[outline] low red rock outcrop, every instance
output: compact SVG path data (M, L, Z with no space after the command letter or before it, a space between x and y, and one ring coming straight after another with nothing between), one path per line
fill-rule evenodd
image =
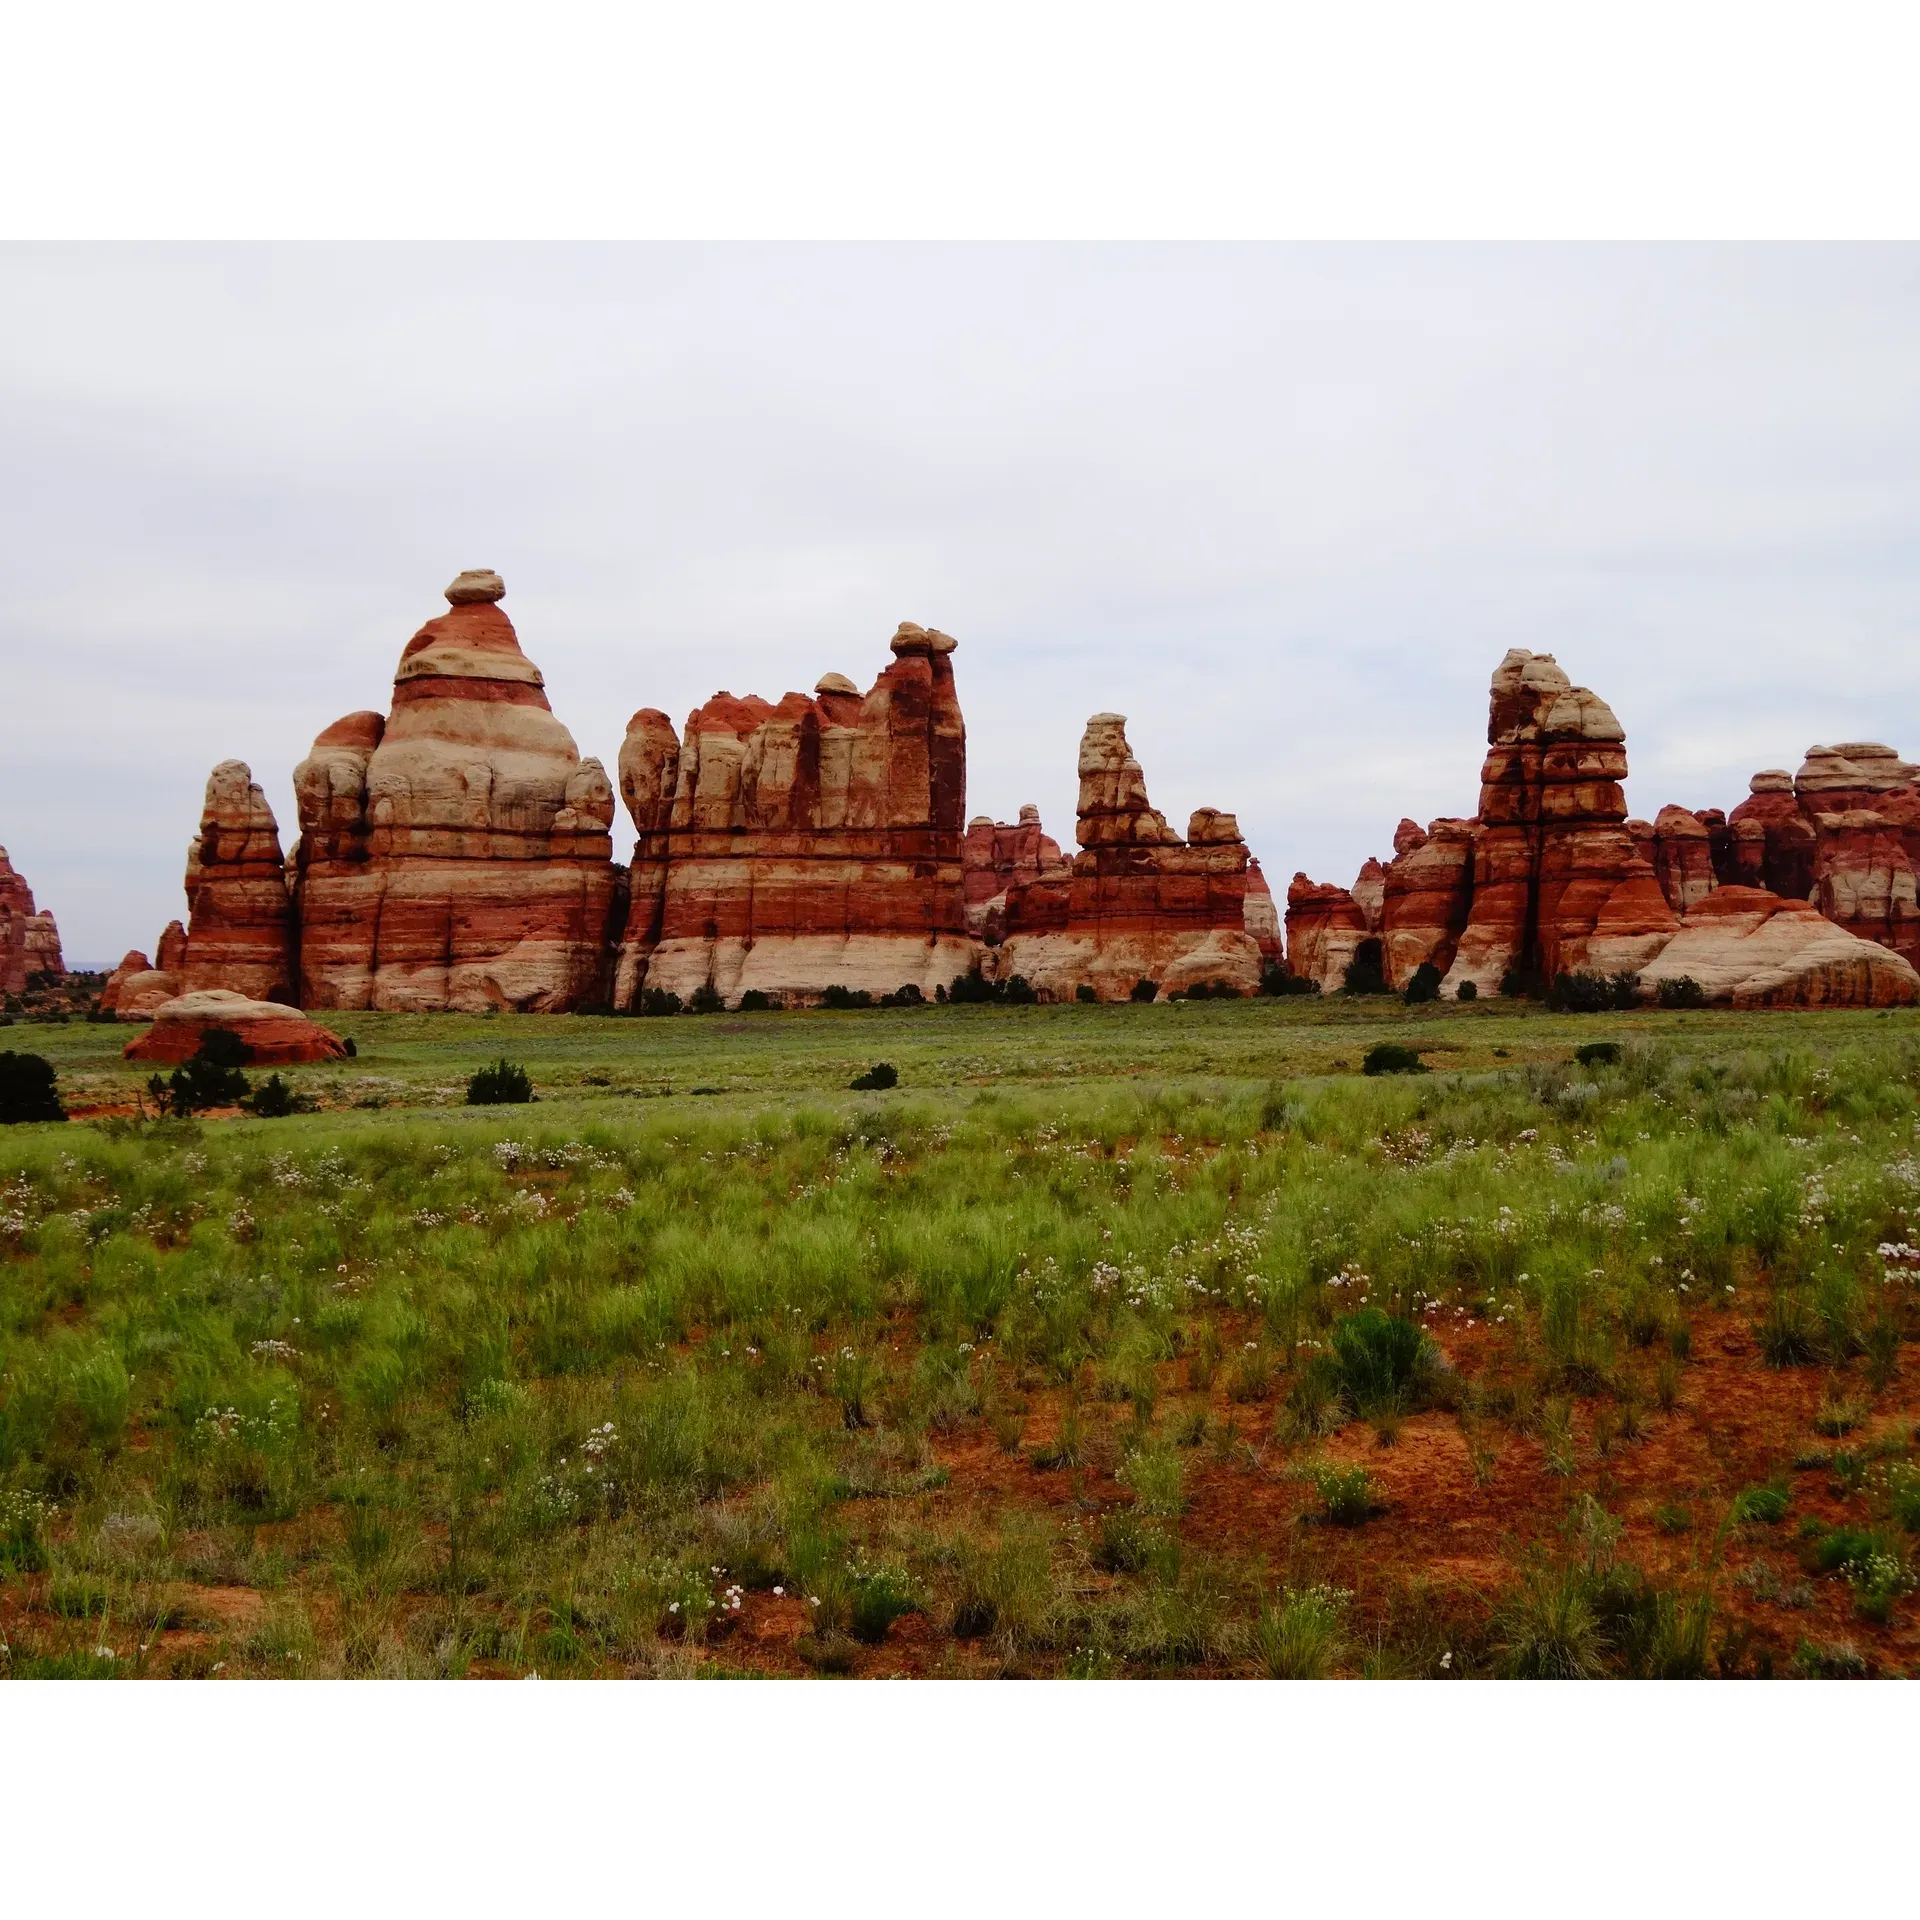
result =
M505 589L495 573L470 570L446 589L450 612L424 624L401 653L390 715L354 714L324 730L294 776L302 834L295 856L301 1002L312 1007L482 1011L493 1007L552 1012L605 1000L622 898L611 852L612 786L598 760L581 758L571 735L552 713L542 680L499 604Z
M661 988L685 1000L706 987L730 1004L755 991L782 1005L815 1001L832 985L884 994L911 984L928 997L971 967L978 948L968 929L963 853L965 734L950 661L956 643L943 633L903 622L890 643L895 659L865 695L838 673L821 679L812 697L790 692L777 703L722 692L693 713L678 744L663 716L649 709L634 717L621 757L622 790L639 837L615 987L616 1004L630 1005L641 992Z
M151 1024L122 1049L125 1059L175 1065L195 1056L208 1029L227 1029L238 1035L245 1047L247 1064L278 1065L347 1058L343 1041L292 1006L257 1000L235 992L215 989L197 991L169 1000L155 1010Z
M264 794L245 763L230 759L215 768L207 783L199 832L189 848L185 881L189 910L186 954L180 970L181 992L218 988L254 999L289 1005L297 998L295 921L277 823Z
M65 970L58 931L52 913L37 910L28 882L13 867L5 848L0 846L0 993L17 996L25 992L31 979L40 975L62 978Z
M1127 741L1125 716L1104 712L1089 719L1078 757L1077 851L1064 892L1044 876L1033 887L1009 890L1006 938L992 959L995 978L1025 978L1044 999L1071 1000L1084 985L1103 1000L1126 1000L1141 979L1153 980L1164 995L1205 984L1244 993L1257 992L1261 971L1261 947L1245 926L1248 854L1234 815L1205 807L1192 814L1184 841L1148 801L1143 773Z

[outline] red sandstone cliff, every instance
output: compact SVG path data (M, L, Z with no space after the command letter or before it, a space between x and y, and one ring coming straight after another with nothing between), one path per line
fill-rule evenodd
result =
M968 930L962 846L966 738L950 663L955 644L947 635L903 622L890 644L896 658L864 696L839 674L824 677L812 697L790 692L777 703L721 692L692 715L676 748L664 716L647 709L634 717L621 757L622 790L639 836L615 990L617 1004L630 1005L640 990L665 989L685 999L708 986L733 1005L750 990L786 1004L815 1000L831 985L884 993L912 984L927 996L970 968L976 948Z

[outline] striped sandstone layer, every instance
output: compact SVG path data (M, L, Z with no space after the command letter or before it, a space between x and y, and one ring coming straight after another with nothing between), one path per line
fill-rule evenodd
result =
M243 762L230 760L217 765L207 783L199 832L188 851L185 885L189 903L186 950L179 977L182 993L214 988L235 991L255 1000L289 1004L296 998L296 929L277 823L262 791Z
M402 652L389 716L354 713L325 730L294 774L302 837L295 853L300 1002L307 1007L479 1011L494 1008L550 1012L603 1001L621 885L611 857L612 788L598 760L581 758L571 735L552 713L541 677L498 603L505 590L496 574L469 571L447 590L450 612L425 624Z
M1043 875L1033 884L1008 891L1005 940L991 959L995 978L1023 977L1046 1000L1073 999L1084 984L1101 1000L1126 1000L1141 979L1154 981L1163 995L1205 984L1252 994L1261 983L1261 948L1246 926L1248 852L1233 814L1204 808L1193 813L1184 841L1149 803L1142 771L1126 739L1124 715L1105 713L1092 716L1081 741L1075 854L1066 886Z
M807 1004L835 985L882 994L911 985L928 997L971 968L979 948L968 928L963 857L965 734L950 661L956 643L944 633L903 622L890 643L894 658L865 695L839 673L824 676L811 696L790 692L776 703L721 692L692 714L677 743L665 715L649 708L633 716L620 757L621 792L637 832L627 919L614 980L615 1005L632 1006L643 991L664 990L686 1000L705 987L733 1006L750 991L779 1004Z

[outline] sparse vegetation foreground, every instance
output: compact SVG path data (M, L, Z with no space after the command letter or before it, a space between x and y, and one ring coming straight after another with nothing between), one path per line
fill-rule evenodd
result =
M1915 1277L1920 1271L1920 1015L1553 1014L1529 1005L1344 1004L1293 998L1151 1006L906 1008L692 1022L352 1015L355 1061L283 1071L283 1098L216 1117L156 1119L110 1028L33 1029L68 1114L0 1131L0 1674L27 1675L605 1675L1904 1676L1920 1665Z

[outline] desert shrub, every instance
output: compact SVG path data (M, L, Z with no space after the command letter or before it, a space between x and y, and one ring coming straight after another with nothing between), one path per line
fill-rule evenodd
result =
M1320 1679L1330 1677L1344 1652L1347 1609L1352 1595L1345 1590L1321 1585L1302 1590L1285 1589L1278 1602L1263 1606L1253 1628L1253 1654L1259 1670L1268 1677L1278 1679Z
M280 1118L314 1110L313 1099L294 1092L277 1072L254 1090L247 1104L257 1118Z
M958 975L947 992L946 999L952 1004L998 1004L1032 1005L1038 1002L1038 993L1023 976L1015 975L1004 981L988 981L978 974Z
M1395 1074L1424 1073L1430 1071L1421 1059L1417 1050L1394 1042L1380 1042L1369 1049L1363 1060L1362 1073L1368 1076Z
M1326 1462L1314 1462L1302 1469L1302 1476L1311 1486L1319 1503L1321 1519L1328 1524L1342 1526L1359 1526L1382 1510L1378 1498L1379 1489L1371 1473L1362 1465L1342 1468Z
M1436 965L1429 961L1419 965L1405 990L1404 999L1407 1004L1420 1004L1438 1001L1443 975Z
M1391 992L1384 975L1381 942L1375 938L1361 941L1344 971L1342 992L1352 996L1383 995Z
M1548 1006L1555 1011L1582 1014L1628 1009L1636 1004L1637 974L1622 972L1609 976L1585 971L1560 972L1555 976L1547 996Z
M1607 1041L1588 1042L1575 1049L1574 1059L1579 1064L1587 1067L1618 1064L1622 1057L1622 1050L1617 1042Z
M1260 986L1261 994L1282 997L1301 995L1317 995L1320 990L1319 983L1309 978L1291 973L1284 965L1269 962L1263 969Z
M1094 1565L1103 1571L1122 1574L1135 1574L1143 1571L1165 1552L1167 1541L1159 1529L1150 1524L1137 1506L1114 1510L1102 1516L1098 1537L1091 1554Z
M919 1007L926 1004L921 990L916 984L909 982L902 985L892 992L881 996L878 1004L884 1008L896 1008Z
M773 1004L768 994L758 989L751 989L742 994L737 1011L746 1012L771 1011Z
M1472 979L1462 981L1456 992L1456 998L1461 1001L1476 1001L1478 996L1478 985Z
M723 1011L725 1006L724 997L710 981L694 988L689 1004L689 1011L695 1014L710 1014Z
M1408 1410L1420 1401L1430 1384L1438 1354L1431 1336L1417 1323L1370 1306L1335 1320L1330 1330L1329 1351L1324 1355L1343 1400L1363 1417L1389 1405Z
M1732 1506L1732 1517L1739 1522L1752 1522L1769 1525L1777 1524L1785 1515L1790 1504L1790 1495L1786 1489L1772 1485L1754 1485L1744 1489L1736 1496Z
M1861 1679L1869 1677L1871 1670L1869 1662L1859 1649L1850 1642L1816 1643L1802 1639L1796 1647L1792 1663L1794 1672L1806 1678L1829 1679Z
M889 1062L881 1061L849 1082L850 1089L862 1091L891 1089L898 1084L898 1074L896 1068Z
M821 1003L824 1008L831 1010L861 1010L871 1008L874 999L870 991L862 989L851 989L839 983L825 988Z
M1090 983L1082 982L1076 986L1075 995L1076 1002L1083 1004L1097 1004L1099 999L1098 993Z
M534 1098L532 1083L526 1070L502 1057L492 1065L479 1069L469 1079L466 1092L466 1105L479 1106L531 1103Z
M1143 977L1135 981L1128 998L1134 1003L1141 1004L1151 1003L1157 999L1159 991L1158 983Z
M65 1121L66 1114L57 1092L57 1072L48 1060L32 1053L0 1052L0 1125Z
M1820 1358L1821 1346L1818 1316L1804 1292L1797 1288L1781 1287L1774 1289L1766 1311L1755 1330L1765 1363L1777 1369L1813 1364Z
M640 996L635 1009L643 1017L659 1017L679 1014L682 1010L682 1002L677 994L665 989L655 987L645 989Z
M1537 967L1517 964L1508 968L1502 976L1498 990L1501 997L1513 999L1537 999L1545 996L1547 984Z
M1707 1004L1705 990L1691 976L1679 976L1658 981L1656 991L1657 1002L1660 1007L1670 1009L1701 1009Z
M906 1613L918 1611L920 1606L904 1573L895 1568L885 1566L855 1571L848 1606L848 1629L856 1640L869 1645L881 1643L894 1622Z

